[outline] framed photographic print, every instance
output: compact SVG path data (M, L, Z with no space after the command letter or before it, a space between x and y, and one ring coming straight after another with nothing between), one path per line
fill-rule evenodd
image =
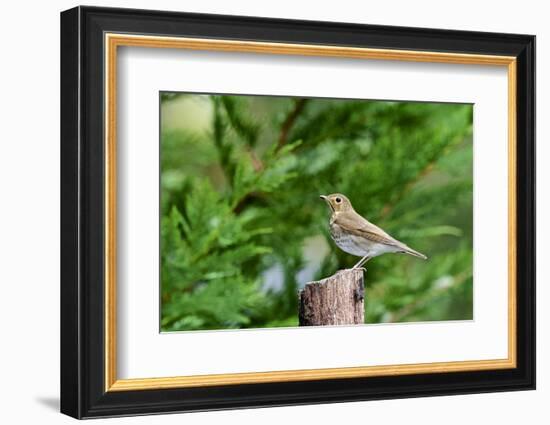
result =
M535 387L534 36L86 7L78 7L61 13L61 190L62 194L61 363L61 412L79 418L530 389Z

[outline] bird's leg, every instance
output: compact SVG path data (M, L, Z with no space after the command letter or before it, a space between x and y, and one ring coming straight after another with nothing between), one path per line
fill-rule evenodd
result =
M368 254L364 256L352 269L357 269L362 267L362 265L366 263L370 258Z
M369 256L366 258L363 259L365 260L362 260L360 265L361 267L372 258L374 257Z

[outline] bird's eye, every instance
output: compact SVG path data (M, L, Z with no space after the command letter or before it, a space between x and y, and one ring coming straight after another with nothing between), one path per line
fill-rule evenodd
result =
M336 203L340 203L342 201L340 197L338 197L335 199Z

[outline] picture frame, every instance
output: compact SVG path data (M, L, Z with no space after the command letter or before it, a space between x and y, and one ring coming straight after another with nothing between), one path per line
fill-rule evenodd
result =
M535 36L412 28L124 9L77 7L61 13L61 412L76 418L83 418L305 404L535 389ZM501 182L509 199L506 211L494 211L494 215L506 216L508 224L507 269L507 357L498 359L444 361L435 363L414 362L392 365L314 368L249 372L144 377L120 380L116 370L121 361L117 356L117 304L120 300L117 291L117 203L120 189L117 185L117 122L122 113L116 95L122 73L117 67L117 55L121 47L224 52L228 54L256 54L277 56L392 61L402 66L413 63L478 65L500 67L507 72L508 180Z

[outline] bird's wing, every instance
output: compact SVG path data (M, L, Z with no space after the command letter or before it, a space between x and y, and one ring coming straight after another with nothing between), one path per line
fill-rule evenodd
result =
M334 223L338 225L346 231L354 235L364 237L374 242L390 245L398 247L402 247L403 244L392 237L380 228L367 220L355 212L344 212L337 215Z

